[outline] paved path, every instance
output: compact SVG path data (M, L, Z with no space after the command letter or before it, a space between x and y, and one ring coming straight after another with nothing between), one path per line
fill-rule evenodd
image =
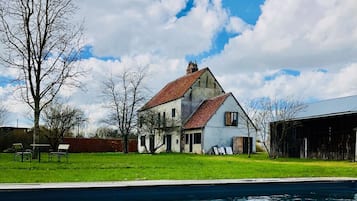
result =
M233 184L256 183L271 183L286 182L290 183L311 182L325 182L348 181L352 181L357 182L357 178L339 177L320 177L316 178L282 178L260 179L233 179L211 180L155 180L133 181L124 181L102 182L77 182L55 183L0 183L0 190L14 190L37 189L43 189L66 188L95 188L118 187L124 187L147 186L169 186L192 185L203 185L226 184Z

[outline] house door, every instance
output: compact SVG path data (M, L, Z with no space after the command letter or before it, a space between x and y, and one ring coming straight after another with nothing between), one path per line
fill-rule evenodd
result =
M150 135L149 140L149 148L151 153L153 153L155 148L155 143L154 145L155 141L155 136L154 135Z
M193 152L193 134L189 134L189 152Z
M248 154L248 150L250 150L249 153L252 153L253 144L252 140L253 142L253 138L251 137L243 137L243 152L244 154Z
M172 136L171 135L167 135L166 138L166 152L171 152L172 140Z

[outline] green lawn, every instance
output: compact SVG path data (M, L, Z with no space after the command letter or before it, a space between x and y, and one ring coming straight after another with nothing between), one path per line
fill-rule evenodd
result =
M246 155L224 156L197 155L189 154L158 154L154 155L144 154L98 153L70 154L69 163L65 162L65 159L61 162L47 160L47 155L43 153L41 164L36 160L23 162L13 161L13 154L0 153L0 183L35 182L67 182L90 181L114 181L137 180L166 180L217 179L265 178L308 177L357 177L357 163L342 161L329 161L313 160L291 159L278 159L274 160L268 159L265 154L254 154L250 159Z

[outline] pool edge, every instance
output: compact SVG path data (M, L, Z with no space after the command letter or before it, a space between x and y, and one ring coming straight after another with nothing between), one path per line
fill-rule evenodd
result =
M357 178L349 177L307 177L305 178L267 178L245 179L229 179L207 180L149 180L127 181L117 181L95 182L73 182L51 183L0 183L0 191L9 190L46 189L55 189L59 188L66 189L94 188L104 188L137 187L160 186L170 186L193 185L211 185L226 184L230 184L271 183L290 183L313 182L357 182Z

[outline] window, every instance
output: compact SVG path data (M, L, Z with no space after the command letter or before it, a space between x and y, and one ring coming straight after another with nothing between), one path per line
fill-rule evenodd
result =
M163 112L163 116L162 123L163 127L166 127L166 114L167 113Z
M158 113L157 124L158 127L160 127L161 123L161 117L160 113Z
M172 117L173 119L176 115L176 111L175 108L172 108Z
M185 144L189 144L189 134L185 134Z
M140 139L140 146L145 146L145 139L146 141L145 136L141 136Z
M201 144L201 133L195 133L194 136L194 144Z
M164 134L163 139L163 144L166 144L166 136Z
M238 112L225 112L225 125L228 126L237 126L238 124Z
M145 117L141 116L139 118L139 127L142 128L144 120L144 118Z

